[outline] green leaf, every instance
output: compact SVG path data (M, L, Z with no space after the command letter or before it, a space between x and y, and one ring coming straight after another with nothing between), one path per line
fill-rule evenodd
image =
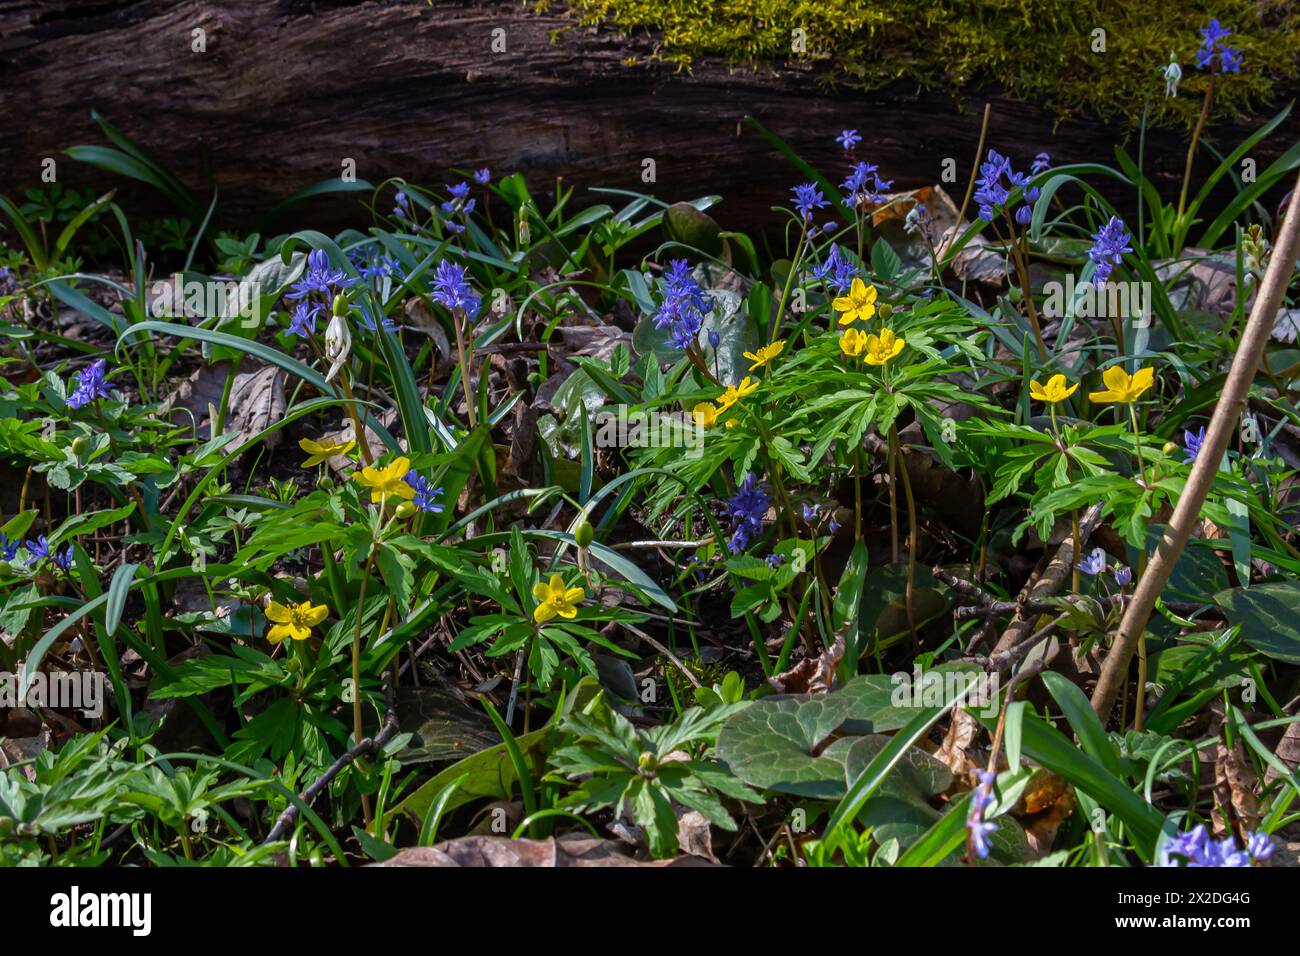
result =
M1289 581L1223 591L1215 596L1215 601L1223 610L1228 621L1240 628L1241 638L1252 647L1271 658L1300 665L1300 581Z
M810 797L834 799L845 791L845 762L850 747L865 734L893 730L904 725L914 711L893 705L894 683L885 675L864 675L851 680L834 693L773 696L756 702L726 722L718 737L716 754L739 778L750 786ZM848 735L832 738L841 729L852 731Z

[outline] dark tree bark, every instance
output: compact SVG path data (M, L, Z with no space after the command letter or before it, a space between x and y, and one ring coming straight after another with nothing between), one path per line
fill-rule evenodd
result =
M266 0L51 0L0 0L0 100L6 125L0 148L7 189L38 183L42 160L76 144L105 143L90 117L92 107L151 151L201 197L220 187L223 226L248 221L299 188L341 173L344 159L355 159L357 176L376 182L395 174L428 185L450 181L449 167L521 170L542 193L561 175L581 185L640 189L673 201L718 192L727 200L718 217L733 227L773 221L768 207L785 202L800 174L739 120L752 113L814 164L837 178L845 164L832 138L842 127L857 127L867 139L859 150L902 188L938 182L944 158L956 159L959 196L970 172L985 98L994 103L989 142L1024 164L1041 149L1058 161L1109 161L1121 133L1090 120L1057 121L1048 111L995 93L973 93L961 104L946 92L899 86L878 92L828 94L811 71L787 68L734 70L706 62L688 73L661 66L627 65L629 56L645 62L654 42L535 13L531 4L440 0L421 2ZM1185 141L1180 133L1160 130L1147 138L1148 162L1175 192ZM295 220L328 225L355 218L356 197L314 200ZM60 180L72 185L121 185L123 181L61 157ZM1277 131L1258 157L1260 168L1297 136L1296 123ZM160 197L138 188L126 193L135 208L157 213L165 207ZM1254 124L1226 124L1213 132L1230 149ZM655 159L657 183L641 181L644 159ZM196 28L204 31L207 52L192 52ZM504 30L505 52L492 52L496 29Z

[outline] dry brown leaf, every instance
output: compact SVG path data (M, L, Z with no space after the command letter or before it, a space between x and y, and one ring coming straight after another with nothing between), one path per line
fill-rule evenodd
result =
M984 762L973 754L981 729L980 723L963 708L958 708L954 712L942 745L935 754L936 759L945 764L957 779L965 781L967 790L975 787L978 782L976 771L982 769Z
M1300 768L1300 723L1294 723L1289 724L1276 749L1275 754L1292 772ZM1265 785L1269 784L1282 775L1271 764L1266 772Z
M1065 780L1046 770L1040 768L1034 773L1021 798L1010 812L1022 826L1031 850L1033 860L1049 853L1059 827L1072 813L1075 804L1073 789Z
M845 651L845 635L841 633L832 646L816 658L805 658L792 668L780 674L768 678L768 683L779 693L826 693L831 689L836 668Z
M237 373L232 384L225 423L226 431L236 431L237 437L226 447L232 451L238 449L267 427L283 418L286 408L285 383L288 374L272 365L263 365ZM229 368L227 361L197 369L168 399L167 408L171 410L171 419L178 424L187 424L192 420L204 441L211 436L210 408L220 405ZM269 449L277 448L282 438L281 432L275 431L262 440Z
M388 867L644 867L712 866L708 860L686 855L669 860L639 861L625 854L619 843L580 833L542 840L512 839L503 837L469 836L442 842L432 847L416 847L404 849L387 861L370 865Z
M1221 838L1231 833L1244 841L1247 834L1255 832L1259 825L1258 803L1256 795L1257 778L1239 739L1230 750L1225 743L1224 732L1222 728L1216 750L1213 791L1216 806L1211 816L1215 838Z

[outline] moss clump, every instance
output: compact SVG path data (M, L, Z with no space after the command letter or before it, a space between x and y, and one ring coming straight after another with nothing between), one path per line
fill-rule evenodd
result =
M900 79L959 88L987 84L1045 103L1063 116L1085 108L1106 119L1140 117L1147 94L1152 91L1152 122L1194 122L1207 77L1194 66L1200 30L1213 16L1235 31L1229 43L1244 52L1244 70L1216 84L1216 113L1245 115L1267 100L1274 84L1300 76L1300 6L1289 0L979 0L879 0L868 4L851 0L568 0L569 9L584 23L606 23L624 31L649 30L657 36L656 58L688 67L695 58L718 58L730 63L804 64L823 67L825 83L860 89L877 88ZM1165 99L1159 75L1173 51L1185 74L1177 99ZM791 51L794 29L805 30L806 52ZM1105 30L1105 52L1094 52L1097 29Z

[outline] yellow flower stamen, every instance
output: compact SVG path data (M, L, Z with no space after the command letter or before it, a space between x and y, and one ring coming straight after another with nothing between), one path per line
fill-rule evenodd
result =
M1120 365L1112 365L1103 372L1103 381L1107 389L1089 394L1090 401L1101 403L1134 403L1153 383L1154 371L1151 367L1139 368L1131 377Z
M278 643L287 638L297 641L309 639L313 627L319 624L328 616L329 610L326 605L313 606L309 600L285 606L271 600L265 612L266 618L275 625L267 631L267 639L272 643Z
M1057 374L1050 377L1045 387L1036 380L1031 381L1030 386L1031 398L1036 401L1044 402L1050 404L1056 404L1070 397L1079 388L1078 383L1067 387L1065 376L1061 374Z
M899 354L904 347L905 341L902 337L896 336L892 329L884 328L879 335L869 334L866 338L866 344L864 360L867 364L875 366L883 366Z
M752 361L749 371L754 371L768 364L783 352L785 340L780 340L761 347L755 352L744 352L743 356Z
M868 286L859 278L854 278L847 296L841 296L834 299L832 303L835 310L840 313L839 325L848 325L857 320L868 320L875 315L876 309L877 289L873 286Z
M842 352L849 357L859 357L867 347L867 334L855 328L848 328L839 339L839 345Z
M576 617L578 604L585 598L585 591L582 587L567 588L562 577L553 573L548 583L539 582L533 586L533 595L539 602L534 611L534 620L538 623L544 623L558 616L564 619L572 619Z
M729 385L721 396L717 398L719 412L725 411L742 399L755 391L760 383L746 375L738 386Z
M415 492L411 485L403 480L410 469L410 460L403 455L382 468L368 466L355 476L359 483L371 489L371 503L381 503L388 497L396 497L408 500L414 498Z

